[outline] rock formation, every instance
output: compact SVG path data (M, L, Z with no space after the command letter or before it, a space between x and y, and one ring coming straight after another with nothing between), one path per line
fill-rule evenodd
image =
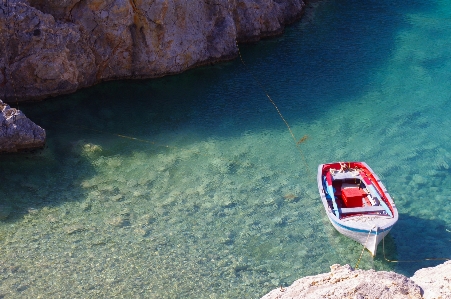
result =
M326 298L331 299L354 298L358 299L362 298L369 299L383 298L392 299L418 298L433 299L451 299L451 260L437 267L421 269L417 271L413 277L409 279L403 275L392 272L368 270L354 270L348 265L343 266L337 265L331 266L331 272L302 278L296 281L289 287L275 289L264 296L260 299L319 299Z
M428 299L451 299L451 260L435 267L424 268L416 271L414 276L410 278L424 290L423 298Z
M281 33L285 24L293 21L301 15L303 4L302 0L219 0L197 1L168 0L8 0L0 2L0 95L7 101L34 100L60 94L69 93L105 80L128 78L148 78L177 73L201 64L229 59L237 55L236 41L256 40L262 37Z
M26 117L21 111L11 107L0 100L0 152L15 152L25 150L40 148L44 146L46 135L45 130L35 124Z

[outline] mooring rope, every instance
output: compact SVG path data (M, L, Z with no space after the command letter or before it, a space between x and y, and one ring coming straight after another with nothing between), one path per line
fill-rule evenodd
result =
M251 75L254 80L264 93L271 103L275 108L280 117L285 124L289 132L293 139L306 167L308 173L311 174L305 157L299 145L308 137L306 135L298 141L297 140L291 128L278 107L272 99L262 84L248 67L245 62L240 51L237 40L235 40L236 45L240 60L247 72ZM451 260L451 259L447 258L428 258L420 260L405 261L401 261L391 260L387 259L385 255L385 236L383 239L383 252L385 261L396 263L395 262L401 263L402 262L415 262L437 260ZM372 231L376 227L374 226L370 230L367 236L366 240L364 244L358 260L354 268L357 269L361 260L366 247L365 245L368 241Z
M355 266L355 269L358 269L358 266L360 262L366 247L366 245L368 241L370 235L372 231L376 226L373 226L370 230L367 236L365 243L364 242L363 247L359 258Z
M294 141L295 145L299 152L301 156L308 173L311 175L311 173L306 160L305 156L300 147L300 144L306 140L307 138L307 134L298 141L293 132L290 126L282 114L280 110L276 104L272 99L269 94L266 90L263 85L257 78L254 74L248 67L245 62L240 51L240 49L237 41L235 38L235 42L239 57L242 63L246 70L252 77L257 84L269 100L276 110L278 114L285 124L291 136Z
M382 241L383 243L383 252L384 258L387 262L396 263L410 263L427 261L431 261L446 260L451 260L450 258L427 258L416 260L391 260L386 257L385 252L385 241L384 243L385 238L384 237Z
M79 128L99 133L111 135L122 138L129 139L145 143L148 143L157 146L168 148L176 148L175 146L171 146L162 144L149 140L139 138L121 134L109 132L80 125L70 125L66 123L63 123L51 120L50 122L61 125L68 126L76 128Z
M298 141L297 140L290 126L282 114L280 110L268 93L262 84L248 67L245 62L240 51L237 40L235 40L236 45L241 62L245 68L254 80L264 93L276 110L278 114L285 124L289 132L293 139L306 167L308 173L311 174L305 157L300 147L300 144L307 139L307 135L306 135ZM389 262L415 262L435 260L451 260L447 258L427 258L422 260L406 261L400 261L390 260L386 258L385 253L385 248L384 244L385 236L383 239L383 249L384 259ZM359 264L361 260L366 247L365 245L368 241L372 231L376 227L374 226L370 230L367 236L366 240L364 244L358 260L355 266L355 269L358 269Z
M309 176L312 176L309 168L304 154L301 149L300 144L307 140L308 135L304 135L298 142L290 126L282 114L280 110L262 84L248 67L245 62L240 51L237 40L235 38L235 42L241 63L242 63L246 70L252 77L257 84L269 100L276 110L278 114L285 124L300 154ZM160 146L167 148L176 148L176 147L165 145L159 144L153 141L148 140L121 134L108 132L79 125L72 127L75 127L100 133L112 135L122 138L148 143L153 145ZM72 126L65 123L61 123L54 121L50 122L62 124L66 126Z
M383 246L383 254L384 258L387 262L396 263L411 263L429 261L451 260L451 258L427 258L415 260L391 260L386 257L385 250L385 236L382 240ZM365 245L367 244L370 235L372 231L375 226L373 226L370 230L367 236L367 238L364 244L358 260L356 264L355 269L357 269L363 255L363 253L366 247ZM450 231L446 229L446 231L451 232L451 231Z

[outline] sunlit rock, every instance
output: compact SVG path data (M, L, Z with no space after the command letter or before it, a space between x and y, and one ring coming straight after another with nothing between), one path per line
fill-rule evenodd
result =
M10 0L0 2L0 29L0 43L6 54L0 57L0 88L0 94L20 100L42 98L66 93L107 80L129 78L148 78L177 73L199 65L230 59L237 56L236 40L241 41L257 40L263 37L281 33L285 25L300 17L304 4L302 0L236 0L191 1L171 0L163 1L81 0L32 0L26 1Z
M348 265L331 265L331 272L302 278L296 281L290 287L280 287L263 296L261 299L314 299L327 298L331 299L354 298L390 298L394 299L415 298L422 299L422 289L410 279L403 275L392 272L354 269Z

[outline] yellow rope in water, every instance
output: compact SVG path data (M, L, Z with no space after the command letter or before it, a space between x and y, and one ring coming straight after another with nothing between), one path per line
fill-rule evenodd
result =
M387 258L386 259L385 252L385 241L384 243L385 238L381 241L383 241L383 251L384 259L389 262L394 263L410 263L427 261L442 260L451 260L451 259L447 258L428 258L416 260L403 260L405 261L399 260L391 260Z
M241 62L245 68L246 70L252 77L257 84L262 90L271 103L275 108L280 117L283 121L288 129L289 132L292 137L297 148L302 158L308 173L311 174L304 154L303 153L300 147L300 144L307 139L307 135L303 136L298 142L291 128L286 120L283 116L281 112L278 107L272 99L262 84L253 73L247 66L243 58L239 48L237 40L235 40L236 46Z
M272 99L261 83L247 66L241 54L237 41L235 40L236 45L239 56L241 61L245 68L251 75L255 81L262 90L276 110L280 117L283 121L288 129L302 158L308 172L310 172L305 156L300 148L300 144L304 142L308 137L307 135L303 136L298 142L291 128L279 109L278 107ZM113 135L119 137L133 140L147 143L168 148L175 148L171 146L158 144L155 142L126 135L108 132L83 126L78 125L71 127L75 127L97 132L105 134ZM55 123L63 124L56 121L51 121ZM71 126L66 123L64 123L65 126Z
M237 49L241 62L250 75L252 76L254 80L262 90L271 103L275 108L278 114L285 124L288 130L294 141L295 145L299 152L301 156L306 168L308 173L311 174L305 156L300 148L300 144L304 142L308 137L307 135L303 136L298 142L291 128L279 109L278 107L272 99L261 83L253 73L247 66L241 54L237 41L235 40L236 45ZM79 125L75 126L65 123L61 123L54 121L51 122L62 124L66 126L70 126L84 129L101 133L106 134L113 135L119 137L128 139L147 143L168 148L176 148L172 146L158 144L155 142L148 140L120 134L108 132Z
M78 125L77 126L59 122L54 121L50 121L54 123L72 127L79 128L96 132L104 134L107 134L127 139L129 139L142 142L151 144L157 146L168 148L176 148L176 147L165 145L159 144L153 141L148 140L120 134L108 132L84 126Z
M365 243L364 242L363 247L359 258L355 266L355 269L358 269L358 266L360 262L363 255L363 253L366 247L365 245L367 244L369 237L372 231L375 226L373 226L370 230L367 236Z
M235 40L239 56L242 64L265 94L271 103L275 108L280 117L283 121L288 129L294 141L297 148L300 153L308 173L310 172L305 156L302 151L299 145L307 139L307 135L306 135L298 141L297 140L291 128L279 109L266 90L261 83L247 66L241 54L237 41ZM392 262L416 262L428 260L451 260L447 258L429 258L421 260L411 261L396 261L387 259L385 255L385 249L384 242L385 238L383 238L383 251L385 260ZM355 269L359 268L358 267L366 247L365 246L374 227L369 231L367 238L363 247L359 258L356 264ZM349 167L350 169L350 164Z

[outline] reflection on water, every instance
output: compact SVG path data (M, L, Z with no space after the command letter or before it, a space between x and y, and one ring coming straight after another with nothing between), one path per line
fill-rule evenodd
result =
M19 107L32 119L47 129L48 146L42 151L24 156L9 155L0 157L2 176L0 205L8 217L0 223L0 298L60 297L225 298L258 298L275 287L290 284L299 277L327 271L335 263L355 265L362 249L360 245L338 234L327 220L315 186L317 164L340 160L364 160L379 174L398 206L401 218L385 242L386 258L405 260L451 256L451 191L446 187L451 185L450 107L451 81L449 77L451 28L440 21L449 17L449 4L438 2L424 4L414 1L397 5L389 1L330 1L320 4L314 16L292 26L282 37L241 47L248 66L260 79L298 137L309 136L300 146L306 161L301 156L283 122L249 73L236 61L192 70L180 75L153 80L108 82L58 99ZM411 276L418 268L436 265L432 262L397 264L384 261L381 246L374 261L367 252L358 266L363 269L392 270Z

